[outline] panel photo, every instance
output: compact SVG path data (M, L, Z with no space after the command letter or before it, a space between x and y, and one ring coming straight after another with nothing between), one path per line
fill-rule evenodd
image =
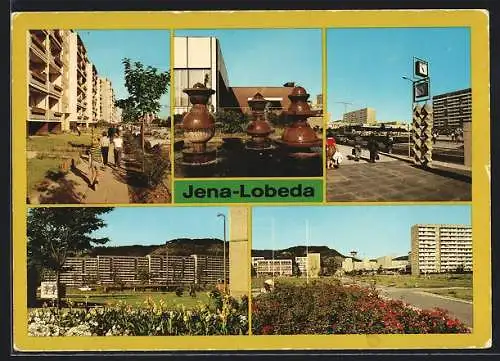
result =
M252 286L252 335L337 334L444 334L471 333L473 324L472 247L471 206L437 206L342 206L298 207L254 207L252 218L252 256L251 260Z
M27 220L27 302L28 312L27 327L29 336L138 336L247 335L249 327L248 314L248 297L250 274L248 236L248 207L187 207L177 208L149 207L121 207L114 208L86 207L72 208L58 207L52 208L38 207L29 209Z
M229 30L176 30L174 40L174 76L175 178L250 177L321 177L323 172L322 152L323 114L322 75L322 38L320 29L233 29ZM302 44L299 52L297 44Z
M28 100L26 136L27 166L27 204L98 204L171 203L170 127L170 31L159 30L57 30L30 30L28 36Z
M470 201L472 178L472 102L469 28L444 28L393 28L331 29L327 30L328 110L333 115L327 129L327 200L331 202L354 201Z

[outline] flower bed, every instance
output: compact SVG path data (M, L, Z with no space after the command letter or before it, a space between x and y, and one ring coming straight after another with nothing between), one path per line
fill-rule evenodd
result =
M182 335L243 335L248 334L248 303L245 297L240 302L228 296L219 297L212 292L211 296L215 298L215 310L203 304L187 311L184 307L169 308L164 302L155 303L151 300L146 300L142 306L132 306L121 302L115 305L95 308L88 310L80 308L59 309L55 308L45 308L30 310L28 317L28 336L149 336Z
M446 311L440 309L428 310L420 310L405 304L401 301L387 300L379 296L375 289L370 289L352 285L348 286L318 282L314 282L307 285L295 285L277 284L273 292L261 295L253 299L252 306L252 334L387 334L406 333L410 334L429 333L468 333L469 329L459 320L449 317Z

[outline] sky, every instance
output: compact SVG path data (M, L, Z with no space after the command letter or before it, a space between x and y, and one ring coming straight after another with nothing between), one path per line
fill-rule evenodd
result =
M321 29L264 29L236 30L175 30L175 36L213 36L219 39L221 50L227 70L230 86L281 86L287 82L293 81L297 84L304 87L311 95L310 100L322 92L322 46Z
M93 233L93 237L109 237L111 241L105 244L107 246L144 245L159 245L176 238L216 238L223 239L223 217L217 217L218 212L227 216L226 225L227 235L229 235L229 213L227 207L117 207L102 217L108 225Z
M282 249L299 245L306 245L306 222L309 222L309 245L324 246L334 249L347 256L351 250L356 250L361 258L375 258L387 255L398 256L407 255L411 248L411 226L415 224L471 224L471 206L453 205L431 205L419 206L415 205L379 206L345 206L310 206L288 207L254 207L252 217L252 249ZM272 227L274 221L274 242Z
M342 119L343 112L369 107L376 109L376 117L378 121L386 121L403 120L409 122L411 118L411 82L401 78L405 76L413 78L413 56L429 62L430 85L431 96L471 87L470 62L470 32L468 28L369 28L367 29L328 29L327 34L327 106L333 120ZM346 106L341 102L354 103Z
M123 58L129 58L133 61L139 61L146 65L152 66L157 68L161 71L169 71L170 65L170 30L77 30L87 50L89 59L96 67L100 76L106 77L111 80L115 93L116 99L122 99L129 96L125 86L124 69L121 62ZM168 116L170 100L169 92L160 99L162 107L160 111L160 116Z

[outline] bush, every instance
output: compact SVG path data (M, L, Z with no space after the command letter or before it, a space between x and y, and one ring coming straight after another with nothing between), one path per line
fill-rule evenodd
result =
M191 310L186 310L182 305L172 309L162 302L156 303L151 300L145 301L143 305L134 307L121 302L115 305L87 310L72 308L61 310L54 308L35 309L30 311L28 317L28 332L29 336L137 336L199 335L248 335L248 308L241 312L241 303L229 297L225 297L221 309L212 310L206 305L201 304Z
M245 114L238 112L230 110L220 110L214 114L217 125L217 129L222 133L230 134L246 132L246 129L249 122L249 118Z
M307 285L297 285L277 284L273 292L261 295L253 299L252 308L252 329L254 334L383 334L406 333L468 333L469 329L461 322L448 316L446 311L438 309L432 310L419 310L409 306L400 301L382 299L374 288L365 288L358 286L346 286L338 284L330 284L322 282L313 282Z
M178 287L177 289L176 287L175 294L179 297L181 297L182 296L184 291L182 287Z

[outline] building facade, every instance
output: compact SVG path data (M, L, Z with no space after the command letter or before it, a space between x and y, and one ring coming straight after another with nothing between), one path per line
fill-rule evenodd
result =
M463 128L463 123L472 122L472 97L471 88L464 89L434 96L432 101L433 103L433 127L438 129L447 127L456 128Z
M214 37L174 37L174 93L175 101L174 114L182 114L188 111L190 107L188 96L183 91L183 89L192 87L195 83L203 83L208 80L207 86L215 90L215 94L212 95L209 103L212 107L212 111L216 112L222 102L222 98L227 94L228 83L227 72L218 39Z
M111 117L101 115L101 90L97 68L90 61L84 44L77 32L70 30L29 30L27 42L29 47L27 68L28 74L28 108L27 131L29 135L55 133L69 130L79 125L88 127L100 120L111 121ZM110 90L112 94L112 88L110 84Z
M256 260L256 268L257 276L271 275L278 276L292 276L292 259L265 259L263 260Z
M351 125L358 124L377 124L376 118L376 114L375 109L371 108L364 108L346 113L344 113L343 118L343 122Z
M412 274L417 275L424 273L432 273L453 272L461 269L465 271L472 271L472 230L471 226L465 225L428 225L418 224L411 227L411 264Z

